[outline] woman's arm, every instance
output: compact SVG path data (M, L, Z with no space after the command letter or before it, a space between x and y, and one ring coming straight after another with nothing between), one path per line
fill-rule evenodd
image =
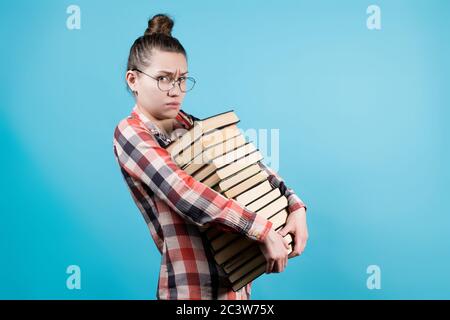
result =
M309 236L306 218L306 206L300 198L296 195L292 189L286 186L282 178L274 171L260 162L260 167L264 169L269 175L269 180L273 186L280 188L281 193L285 195L288 198L289 208L288 207L289 215L283 228L277 232L283 237L289 233L294 236L294 244L293 249L287 258L292 258L301 255L305 249Z
M145 184L160 198L172 208L175 212L199 226L212 225L224 225L256 241L263 242L272 226L272 222L265 219L239 205L235 200L226 198L219 193L202 183L197 181L176 165L167 150L160 146L154 138L137 119L127 118L119 123L114 134L114 151L120 166L132 176Z
M259 164L262 169L269 175L268 179L272 185L276 188L280 188L281 193L288 199L288 206L289 204L288 210L290 214L302 208L307 209L306 205L304 203L295 193L291 188L287 187L283 179L274 171L269 167L265 165L260 161Z

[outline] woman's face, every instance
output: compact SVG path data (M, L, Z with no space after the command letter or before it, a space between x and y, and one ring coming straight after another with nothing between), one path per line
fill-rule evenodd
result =
M136 102L138 106L157 120L174 119L179 111L185 95L180 89L177 82L169 91L161 91L158 87L158 81L148 76L149 75L157 79L161 77L168 77L172 79L177 79L182 76L188 76L187 63L185 56L180 53L167 52L153 49L152 53L150 66L139 70L146 74L135 71L127 71L126 78L128 84L133 91L137 91ZM175 103L175 105L170 105L170 103Z

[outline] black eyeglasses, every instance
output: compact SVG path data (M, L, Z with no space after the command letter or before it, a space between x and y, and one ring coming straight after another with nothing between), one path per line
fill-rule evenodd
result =
M130 71L136 71L141 73L157 81L157 85L160 90L166 92L171 90L175 85L177 82L179 87L182 92L187 92L191 90L192 90L195 85L196 82L194 78L190 77L180 77L176 80L173 79L167 76L162 76L154 77L138 69L133 69Z

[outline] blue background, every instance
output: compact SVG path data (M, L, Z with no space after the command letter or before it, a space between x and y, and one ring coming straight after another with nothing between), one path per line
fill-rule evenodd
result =
M190 74L197 79L197 87L186 96L183 109L201 118L233 108L241 120L241 128L280 128L280 174L308 205L310 239L304 255L291 260L285 273L264 275L253 283L252 299L357 299L450 298L449 172L449 147L450 3L446 1L188 1L54 1L0 1L1 69L0 143L1 147L0 192L0 299L155 299L160 257L147 228L127 189L113 156L112 137L115 125L130 112L134 102L125 85L124 76L129 49L134 40L144 32L149 17L162 11L175 18L173 35L181 41L188 53ZM81 290L67 290L66 285L66 267L72 263L81 267ZM372 3L381 7L382 30L368 30L366 9ZM81 7L81 30L66 29L67 8L71 3ZM373 263L381 268L381 290L368 290L366 268Z

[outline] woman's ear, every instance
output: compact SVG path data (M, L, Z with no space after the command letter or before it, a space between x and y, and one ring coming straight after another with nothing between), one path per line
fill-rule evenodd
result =
M128 84L128 85L133 92L137 91L137 76L135 72L135 71L128 70L126 74L126 80Z

